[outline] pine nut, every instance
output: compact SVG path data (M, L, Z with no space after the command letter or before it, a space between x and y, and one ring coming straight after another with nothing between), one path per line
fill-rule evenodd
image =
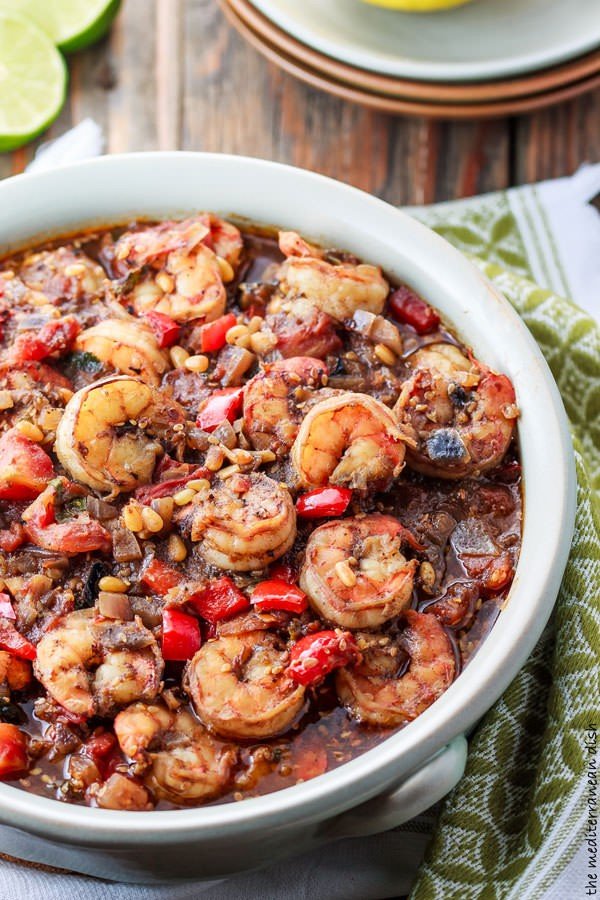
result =
M390 348L383 344L379 343L375 345L374 350L375 354L380 361L386 365L391 366L396 363L396 356Z
M26 420L17 422L16 427L23 436L36 443L43 441L44 437L43 431L36 425Z
M235 463L241 466L252 464L254 457L251 452L241 449L236 449L231 451L231 455Z
M223 450L219 447L212 445L207 452L204 462L204 466L210 471L215 472L219 470L223 464L224 458Z
M186 505L193 500L196 495L196 491L190 488L186 488L180 491L179 491L173 495L173 499L176 505L181 506Z
M173 515L174 507L174 503L172 495L167 497L157 498L151 501L151 507L162 519L165 526L169 526Z
M140 509L138 505L130 502L123 508L122 515L123 523L127 529L133 532L139 532L143 529L144 525Z
M154 510L150 507L146 506L142 508L141 514L143 523L146 529L152 533L156 533L160 531L164 528L164 522L162 517Z
M357 582L357 578L355 573L351 568L349 560L342 560L335 564L335 570L338 577L344 586L350 588L355 586Z
M11 392L8 390L0 390L0 411L4 411L13 407L14 403Z
M77 277L82 275L86 273L86 268L84 264L80 263L75 263L70 265L65 268L64 273L67 277Z
M250 335L250 347L252 351L258 355L264 355L271 351L276 346L277 340L275 336L271 334L259 331Z
M250 336L247 325L239 324L231 327L226 334L226 342L231 345L240 346L247 348L250 344Z
M223 468L219 471L219 477L223 480L227 479L236 474L240 472L239 465L235 464L227 467Z
M428 589L432 588L436 581L435 569L429 561L423 561L420 565L419 571L420 579L424 588Z
M170 559L175 562L181 562L185 560L188 552L185 544L181 537L177 534L172 534L169 536L167 548Z
M58 408L49 408L41 412L39 422L40 422L40 426L44 432L55 432L63 415L63 410Z
M263 317L256 315L258 316L253 316L247 326L250 334L254 334L260 330L264 321Z
M205 372L209 366L209 358L203 355L194 355L189 357L185 360L184 365L189 371L201 373Z
M186 361L189 357L189 353L182 347L178 345L174 345L170 350L170 357L173 364L175 368L180 368L184 367Z
M100 591L115 593L123 593L127 592L129 586L127 582L115 576L103 576L98 582L98 587Z
M187 487L195 491L202 491L208 489L210 486L210 480L203 478L199 478L197 479L193 479L187 482Z
M276 459L276 455L273 451L269 450L260 451L261 462L264 463L272 462Z
M169 294L173 292L175 285L174 278L166 272L159 272L155 279L156 284L160 287L163 292Z
M221 277L224 283L231 282L234 278L235 273L230 263L225 259L223 257L217 256L217 261L219 268Z

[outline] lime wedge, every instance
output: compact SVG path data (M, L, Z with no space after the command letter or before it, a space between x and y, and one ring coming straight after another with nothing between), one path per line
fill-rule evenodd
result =
M5 152L23 145L43 131L58 115L64 102L67 80L66 66L62 57L49 38L32 22L20 16L0 11L0 152Z
M62 51L68 53L83 49L100 39L108 30L119 9L121 0L0 0L0 10L14 11L34 21Z

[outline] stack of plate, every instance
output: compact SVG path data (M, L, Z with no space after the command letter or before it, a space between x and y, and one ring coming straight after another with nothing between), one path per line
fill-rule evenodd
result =
M220 0L229 20L263 55L303 81L338 96L390 113L461 119L510 115L534 110L574 97L600 85L600 0L478 0L459 8L435 14L409 14L375 7L356 0Z

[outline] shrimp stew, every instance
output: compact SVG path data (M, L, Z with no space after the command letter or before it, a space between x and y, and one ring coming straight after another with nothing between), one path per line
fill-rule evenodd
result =
M434 308L405 285L391 286L380 269L347 253L313 246L296 233L245 230L206 212L181 222L143 223L70 237L3 260L0 270L0 777L23 789L63 801L126 810L166 809L242 799L310 779L353 758L416 718L446 690L483 642L507 598L519 552L521 528L520 466L514 431L518 413L511 381L479 360L445 328Z

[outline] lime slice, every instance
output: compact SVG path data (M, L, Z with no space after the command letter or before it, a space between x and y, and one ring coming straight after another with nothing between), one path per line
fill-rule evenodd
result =
M68 53L83 49L100 39L108 30L119 9L121 0L0 0L0 9L14 11L34 21L52 40L62 51Z
M62 57L49 38L32 22L20 16L0 11L0 152L6 152L27 143L45 129L58 115L64 102L67 80L66 66Z

